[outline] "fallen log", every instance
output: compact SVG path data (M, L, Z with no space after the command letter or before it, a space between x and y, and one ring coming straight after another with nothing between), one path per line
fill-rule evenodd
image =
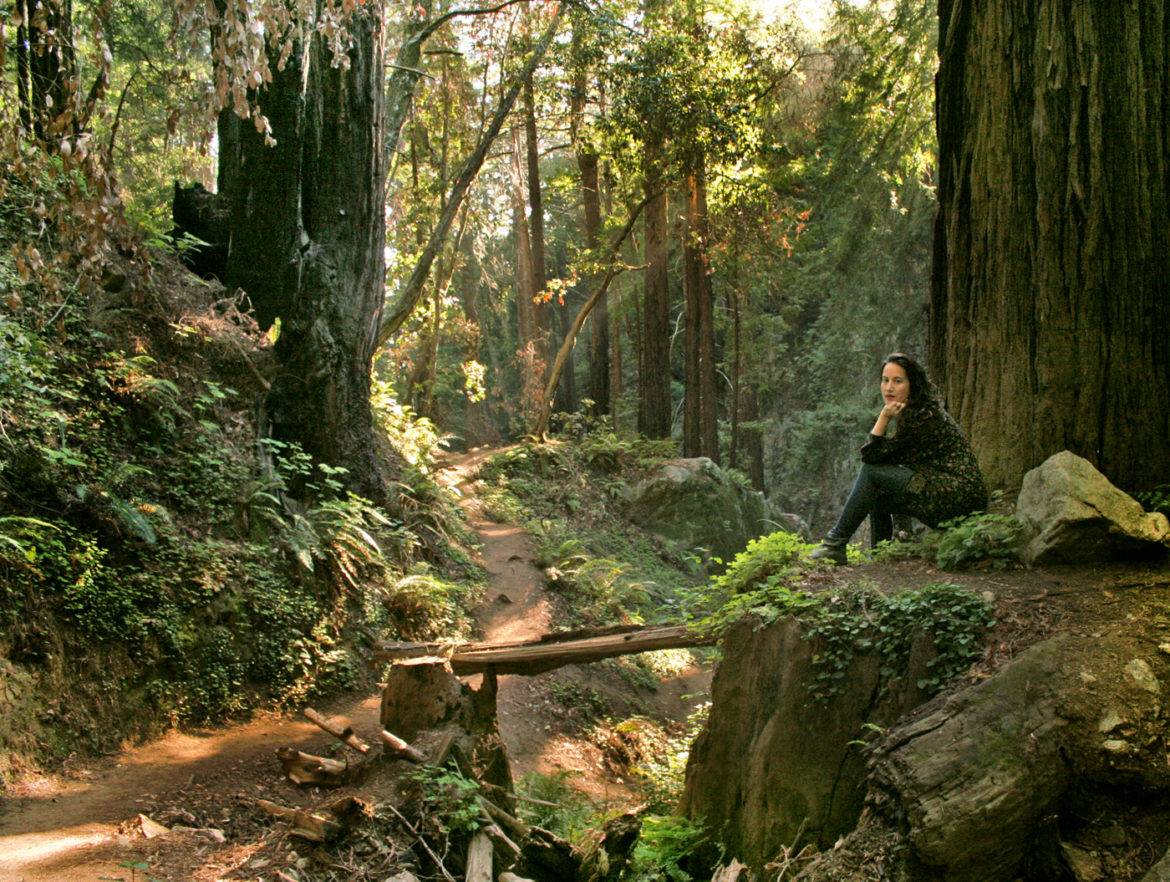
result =
M1135 806L1170 797L1170 770L1164 761L1170 742L1162 711L1170 697L1170 660L1157 642L1161 634L1142 635L1138 623L1085 640L1080 634L1066 633L1030 647L986 681L923 707L921 712L890 730L874 749L868 799L870 810L860 825L833 850L817 857L795 878L809 882L840 882L856 878L848 868L884 849L891 864L915 867L922 874L955 882L1009 882L1019 877L1025 865L1059 848L1093 792L1133 793ZM1039 873L1031 878L1055 878Z
M380 661L418 660L427 657L448 661L454 673L461 676L493 670L498 674L534 675L566 665L598 661L607 658L661 649L691 647L713 644L717 639L712 635L693 632L686 626L623 627L619 630L611 630L547 635L535 640L499 643L443 644L411 644L403 643L383 644L374 655Z
M290 780L299 785L336 786L346 783L350 780L352 769L346 762L310 754L288 747L277 748L277 754L285 774Z
M364 755L369 753L371 747L356 735L352 727L348 725L342 727L328 720L313 708L305 708L303 713L305 717L326 732Z

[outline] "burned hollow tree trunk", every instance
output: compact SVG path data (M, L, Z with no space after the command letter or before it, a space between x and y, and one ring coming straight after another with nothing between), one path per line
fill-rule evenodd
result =
M1083 455L1123 487L1137 488L1163 482L1170 457L1170 78L1170 5L1164 0L1125 4L1098 0L1069 5L1055 0L993 0L983 3L940 0L940 67L937 79L939 179L930 327L930 362L949 407L972 437L981 465L993 486L1016 486L1024 472L1062 448Z

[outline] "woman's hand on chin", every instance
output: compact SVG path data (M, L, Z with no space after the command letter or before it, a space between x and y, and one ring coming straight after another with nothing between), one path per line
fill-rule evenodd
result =
M905 402L895 402L888 402L881 410L880 415L889 419L897 416L901 413L905 406Z

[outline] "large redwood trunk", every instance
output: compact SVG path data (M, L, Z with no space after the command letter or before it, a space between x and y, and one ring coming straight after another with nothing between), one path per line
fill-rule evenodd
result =
M239 166L224 170L232 201L229 283L246 288L265 327L279 317L282 326L276 347L278 370L268 401L273 436L298 443L318 461L347 468L350 487L379 502L387 495L375 447L369 395L374 339L383 298L384 236L382 131L384 58L382 24L370 7L356 11L350 23L353 39L346 70L334 65L329 49L317 34L303 54L298 47L258 98L271 124L276 146L267 148L248 126L241 127L239 142L220 159Z
M1051 454L1067 448L1087 458L1123 487L1138 488L1165 482L1170 455L1170 87L1170 24L1166 0L1060 2L1056 0L940 0L941 67L938 75L939 197L931 320L931 365L949 406L973 440L981 464L993 486L1017 486L1024 472Z

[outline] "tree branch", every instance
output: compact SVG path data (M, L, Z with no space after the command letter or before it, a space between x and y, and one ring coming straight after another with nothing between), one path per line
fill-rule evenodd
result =
M422 295L430 269L453 223L463 199L477 175L491 147L515 104L523 84L538 66L552 41L566 6L561 4L522 71L516 77L501 101L490 123L473 152L465 162L453 186L437 225L432 232L429 240L410 277L396 298L378 330L374 346L375 351L381 348L409 317ZM512 3L522 0L508 0Z
M633 229L636 221L647 204L660 194L655 192L646 196L631 213L624 227L610 245L608 256L609 267L601 283L582 306L565 336L548 375L538 419L532 433L538 440L543 438L549 423L555 390L579 332L589 314L607 291L611 282L625 267L616 260L623 244Z

